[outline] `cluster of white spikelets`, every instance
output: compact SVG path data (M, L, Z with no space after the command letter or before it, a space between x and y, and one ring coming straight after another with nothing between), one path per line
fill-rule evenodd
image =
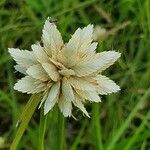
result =
M98 53L94 52L97 46L97 42L92 42L93 38L93 25L89 25L82 29L78 28L72 36L68 43L63 43L62 37L55 24L50 22L47 18L42 33L42 39L43 47L39 44L33 44L31 47L32 51L10 48L9 52L13 58L17 63L15 67L16 70L26 75L15 84L14 89L22 92L30 94L41 93L42 97L40 107L44 102L44 114L47 114L53 107L57 103L60 109L64 116L71 116L72 112L72 104L73 104L84 112L83 113L89 117L88 113L84 107L83 103L87 101L94 102L101 102L99 95L109 94L120 90L119 86L117 85L111 80L108 77L101 75L102 71L109 67L111 65L120 57L120 53L114 51L110 51Z

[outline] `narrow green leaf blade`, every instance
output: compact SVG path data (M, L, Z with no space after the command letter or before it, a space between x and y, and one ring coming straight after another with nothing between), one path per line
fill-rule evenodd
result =
M40 96L39 95L35 95L31 96L31 97L28 103L27 102L27 107L26 105L22 115L21 116L21 122L17 131L15 138L12 143L10 149L11 150L16 150L17 147L21 139L21 136L22 138L24 132L27 127L30 120L34 112L40 101Z

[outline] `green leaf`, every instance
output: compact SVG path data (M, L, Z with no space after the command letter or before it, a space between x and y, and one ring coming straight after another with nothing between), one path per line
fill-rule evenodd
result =
M17 147L21 139L21 136L22 138L24 132L27 127L30 120L34 112L40 101L40 96L38 95L33 95L28 102L25 107L22 113L20 120L21 122L17 131L15 138L12 143L10 149L11 150L16 150Z
M140 107L147 98L150 92L150 89L148 89L145 94L144 94L140 100L134 108L128 117L124 122L120 128L116 131L114 136L110 139L112 139L109 143L106 149L107 150L113 150L113 149L115 146L120 137L127 128L128 128L131 121L133 119L140 108Z
M134 134L130 139L124 148L124 150L127 150L132 149L132 145L136 142L138 138L140 133L145 129L145 125L150 117L150 112L149 110L146 116L145 115L141 124L136 130Z
M78 146L80 143L84 134L86 126L87 126L87 121L86 119L83 123L81 128L79 132L78 133L78 134L74 140L72 146L71 144L70 150L77 150L78 148Z

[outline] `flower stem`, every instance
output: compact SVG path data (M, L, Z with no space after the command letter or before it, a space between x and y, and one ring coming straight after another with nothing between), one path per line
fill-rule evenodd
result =
M64 116L60 113L58 115L58 127L59 125L58 132L58 150L64 150L65 135L65 120Z
M102 137L101 131L100 120L100 116L99 105L97 104L93 104L93 111L92 116L93 130L93 138L95 146L95 149L102 150L103 150Z
M38 145L38 149L40 150L44 150L44 140L46 127L47 117L47 115L44 115L44 110L42 106L41 110L40 119L39 133Z

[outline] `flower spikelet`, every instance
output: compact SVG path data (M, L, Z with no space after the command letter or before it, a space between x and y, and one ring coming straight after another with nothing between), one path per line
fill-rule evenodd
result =
M19 91L23 93L32 94L41 93L42 97L40 107L44 104L44 114L46 114L53 108L56 103L65 117L72 115L72 105L78 107L85 115L89 117L89 115L84 106L85 101L96 102L101 102L101 99L99 95L105 95L119 91L120 87L113 81L106 76L102 75L102 71L110 66L120 57L120 53L115 51L106 51L100 53L96 53L97 42L93 42L93 25L89 24L89 25L83 28L78 28L72 36L68 43L63 43L62 37L55 24L47 19L44 25L42 32L42 45L38 44L33 44L31 47L32 51L25 50L21 50L16 48L9 48L9 52L17 64L15 67L16 70L24 74L24 77L15 84L14 89Z

